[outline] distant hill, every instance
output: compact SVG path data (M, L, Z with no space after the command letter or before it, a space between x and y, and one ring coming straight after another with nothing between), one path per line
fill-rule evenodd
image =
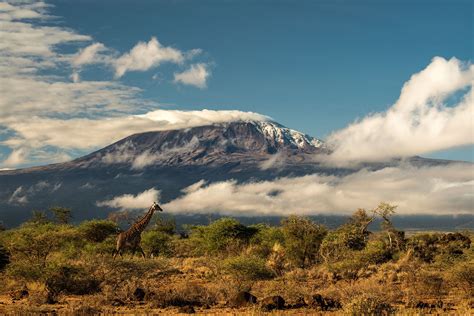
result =
M97 201L109 199L122 194L136 194L153 187L162 191L161 201L166 202L179 196L182 189L203 179L209 182L221 181L232 179L242 182L256 180L267 180L285 176L300 176L315 173L345 175L359 170L348 168L334 168L323 166L314 161L315 154L330 151L321 140L285 127L275 122L265 121L239 121L175 130L149 132L132 135L95 152L69 162L9 171L0 171L0 210L1 220L8 225L15 225L30 217L32 209L44 209L54 205L72 207L76 221L94 217L104 217L112 210L95 205ZM407 162L417 166L449 164L449 161L428 159L413 157ZM367 164L363 167L378 169L398 162L397 161Z

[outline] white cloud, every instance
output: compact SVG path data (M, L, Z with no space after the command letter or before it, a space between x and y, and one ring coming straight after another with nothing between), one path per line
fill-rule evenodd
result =
M253 112L231 111L215 111L211 110L193 111L156 110L143 115L132 116L122 116L113 118L93 119L76 118L65 120L60 120L47 118L33 117L28 120L10 120L8 126L16 132L16 136L2 142L5 145L16 148L22 147L39 148L50 146L66 149L90 149L110 144L132 134L141 132L176 129L242 120L268 120L268 117Z
M199 64L194 64L188 69L183 72L174 74L174 83L181 83L187 85L192 85L202 89L206 87L208 78L210 74L209 70L207 69L207 65L202 63L197 63Z
M138 115L138 117L147 118L159 122L163 122L169 125L164 129L182 128L207 125L217 123L222 123L234 121L247 121L260 120L267 121L272 119L267 116L253 112L246 112L235 110L224 110L220 111L203 109L198 111L161 110L156 110L142 115Z
M315 174L302 177L288 178L281 178L274 181L265 181L240 184L233 180L209 184L201 181L185 189L183 196L163 205L164 210L174 213L217 213L244 216L264 215L315 214L351 214L357 207L372 208L382 201L390 202L399 206L397 210L399 214L474 214L474 173L471 165L466 164L419 168L403 164L397 167L385 168L377 171L363 170L343 177L319 175Z
M105 50L107 48L101 43L94 43L82 49L74 56L73 55L72 62L73 66L78 67L84 65L103 62L105 60L99 56L98 53Z
M121 77L128 71L144 71L158 66L162 63L166 62L179 63L183 62L184 58L183 53L177 49L170 47L162 46L154 36L148 43L144 42L140 42L131 49L129 53L124 54L115 61L115 74L117 78Z
M329 136L327 143L334 148L334 153L327 158L333 162L382 160L393 157L399 157L416 155L474 143L474 124L473 120L474 106L473 96L474 66L464 64L455 58L448 60L436 56L425 69L411 77L409 81L405 83L398 101L385 112L372 114ZM450 97L456 99L459 95L463 97L453 105L447 104Z
M12 151L8 157L3 161L3 165L6 166L16 166L21 164L25 162L26 160L26 152L24 148L20 148Z
M101 201L97 202L97 205L102 207L106 206L114 208L123 209L138 209L147 208L151 206L153 202L158 202L160 195L160 191L153 188L149 189L135 195L131 194L126 194L112 198L111 200Z

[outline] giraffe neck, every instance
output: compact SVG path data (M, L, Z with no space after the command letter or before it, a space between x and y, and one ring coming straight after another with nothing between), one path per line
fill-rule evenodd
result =
M150 221L154 213L155 209L153 207L148 210L148 211L142 218L135 223L132 227L139 232L142 232L146 227Z

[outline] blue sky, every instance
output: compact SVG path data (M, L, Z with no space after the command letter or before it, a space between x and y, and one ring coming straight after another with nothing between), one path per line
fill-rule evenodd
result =
M55 18L38 22L33 19L24 20L33 25L51 25L90 37L85 43L61 42L53 48L55 52L72 54L94 42L102 43L114 57L129 52L139 41L148 42L154 36L161 45L185 52L200 48L201 53L188 63L164 63L143 71L129 71L119 78L105 65L85 65L79 74L82 81L105 81L142 89L139 97L158 103L162 109L181 110L232 110L251 111L270 116L284 125L324 139L332 132L343 128L358 118L362 118L374 112L383 112L397 101L403 84L430 64L433 57L438 56L448 59L454 57L466 63L473 62L473 3L468 1L221 1L54 1L44 10ZM203 63L210 74L203 88L173 82L174 73L187 70L192 63ZM431 157L474 161L473 145L422 154ZM69 76L69 70L48 67L37 70L40 74ZM82 148L68 148L67 157L72 158L89 150ZM0 152L6 159L15 149L11 146L0 146ZM91 111L75 112L75 118L94 116ZM138 105L131 113L144 113L151 108ZM7 139L15 133L11 127L3 140ZM24 160L18 165L23 166L37 164ZM61 155L61 146L57 145L54 154ZM53 161L57 158L43 159L43 163ZM59 111L58 116L72 114Z

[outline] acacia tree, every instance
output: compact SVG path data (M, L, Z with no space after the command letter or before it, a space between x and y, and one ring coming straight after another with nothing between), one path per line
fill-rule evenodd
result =
M390 249L396 248L400 250L404 242L404 231L398 231L394 226L392 222L391 218L395 213L396 205L392 205L386 202L382 202L373 210L374 214L378 215L382 218L381 229L387 234L387 238L389 242Z
M71 218L72 218L71 210L72 209L63 207L57 206L49 208L51 209L48 210L53 213L55 220L58 224L68 224Z

